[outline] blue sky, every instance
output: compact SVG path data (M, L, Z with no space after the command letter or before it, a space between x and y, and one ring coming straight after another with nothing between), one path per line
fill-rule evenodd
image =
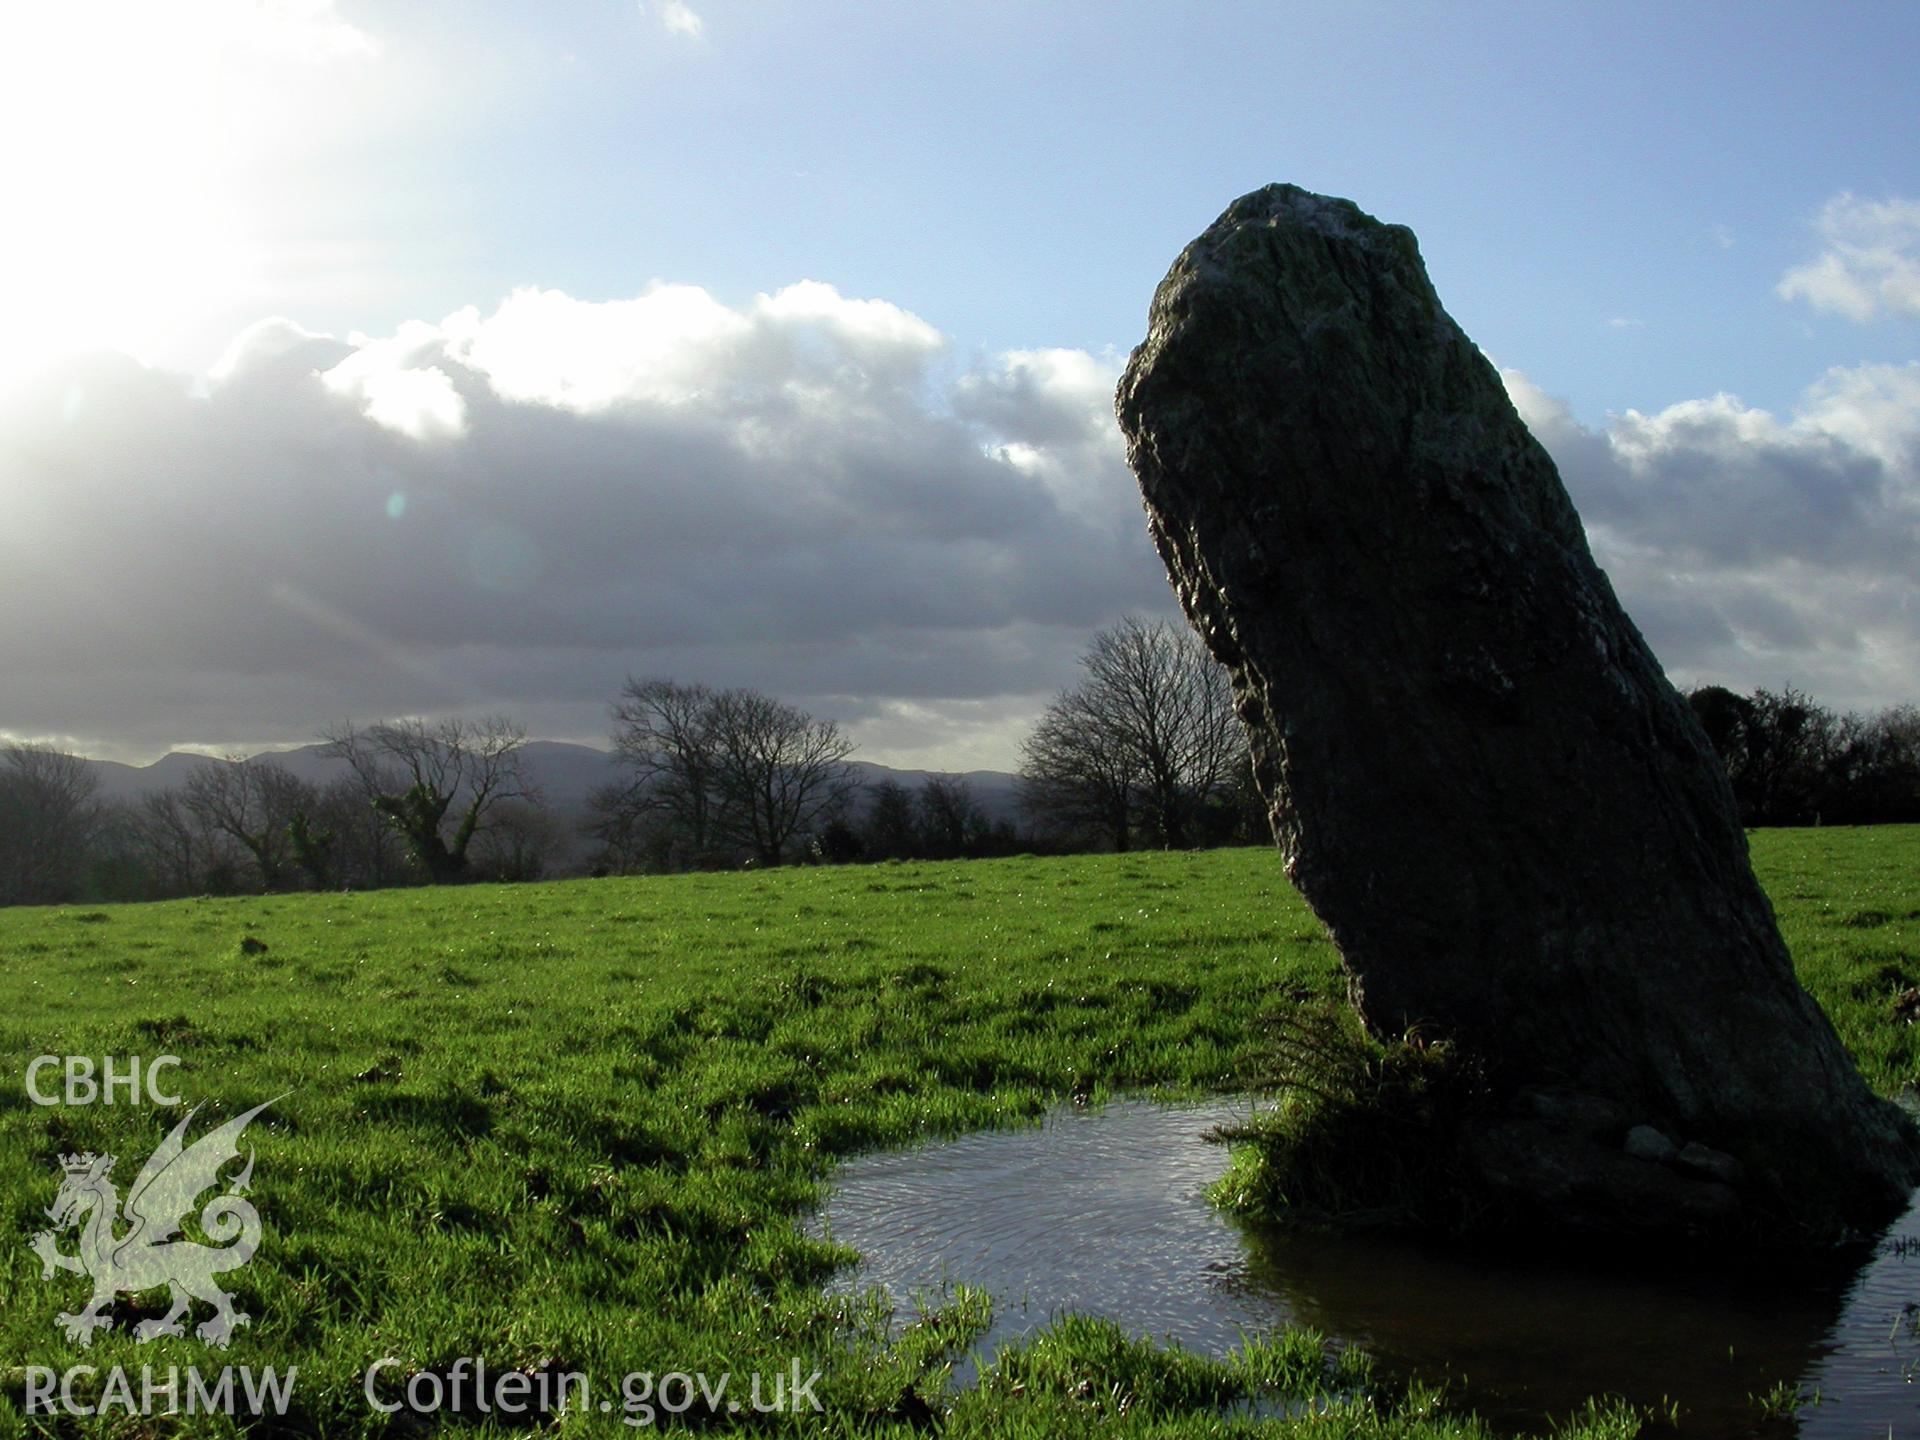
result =
M209 0L191 7L81 0L8 10L0 38L4 181L26 219L0 245L12 336L0 345L0 475L17 521L0 545L0 730L142 759L170 747L293 744L342 715L504 708L547 735L591 739L628 671L764 685L847 721L870 759L1011 767L1020 735L1099 623L1168 603L1103 406L1171 257L1237 194L1277 179L1340 195L1417 232L1439 291L1559 460L1602 560L1677 681L1802 686L1844 705L1917 698L1920 354L1920 9L1909 5L927 4Z

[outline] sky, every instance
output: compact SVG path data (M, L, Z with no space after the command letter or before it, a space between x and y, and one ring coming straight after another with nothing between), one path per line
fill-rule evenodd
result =
M1559 464L1603 567L1678 685L1798 686L1841 709L1920 701L1920 7L1904 4L889 3L753 0L22 0L0 18L0 734L140 763L177 748L235 751L304 743L336 721L505 712L540 737L604 743L608 704L629 674L763 688L844 725L865 759L930 769L1015 768L1020 741L1097 629L1127 614L1174 614L1112 415L1112 389L1166 266L1236 196L1275 180L1343 196L1416 232L1438 291Z

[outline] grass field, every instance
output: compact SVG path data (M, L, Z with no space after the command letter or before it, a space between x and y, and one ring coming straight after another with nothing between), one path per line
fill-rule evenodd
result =
M385 1357L384 1395L414 1370L449 1378L461 1357L483 1357L490 1371L581 1372L595 1385L591 1407L544 1420L564 1433L623 1433L619 1378L633 1372L822 1372L817 1415L720 1414L716 1423L808 1434L1185 1434L1250 1432L1246 1397L1277 1414L1318 1393L1364 1394L1356 1361L1326 1357L1315 1337L1282 1333L1224 1364L1134 1343L1097 1322L1057 1323L955 1399L942 1393L946 1365L978 1329L980 1298L961 1289L904 1335L889 1335L878 1303L822 1296L821 1281L852 1257L797 1230L834 1159L861 1149L1033 1118L1064 1097L1235 1089L1258 1066L1253 1017L1278 996L1340 993L1335 955L1268 850L922 864L186 902L114 908L0 911L0 1041L16 1077L0 1084L1 1430L20 1430L28 1366L299 1366L292 1409L263 1433L421 1434L422 1421L371 1409L361 1376ZM135 1345L124 1323L81 1354L56 1331L55 1314L85 1299L79 1276L44 1281L28 1244L59 1181L58 1152L114 1152L123 1186L180 1114L153 1106L36 1107L21 1083L33 1055L147 1056L179 1055L169 1086L219 1120L287 1091L250 1130L266 1244L228 1283L255 1320L223 1355L189 1339ZM1889 1092L1920 1077L1913 1030L1893 1013L1897 993L1920 982L1920 828L1760 833L1753 850L1803 974L1877 1087ZM1338 1417L1283 1422L1303 1434L1418 1438L1475 1433L1419 1396L1345 1402ZM225 1433L245 1426L216 1418L135 1418L33 1418L55 1433ZM1627 1435L1632 1421L1599 1412L1565 1434Z

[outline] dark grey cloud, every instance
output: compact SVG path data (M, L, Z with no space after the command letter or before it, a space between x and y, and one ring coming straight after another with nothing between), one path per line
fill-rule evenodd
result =
M898 751L914 725L965 760L1010 756L1011 729L1063 682L1091 630L1128 610L1169 605L1111 417L1112 365L1072 351L1008 355L942 385L943 337L897 308L802 284L734 310L684 286L600 306L549 292L519 292L486 318L471 310L383 338L340 341L272 320L248 331L201 386L111 355L66 365L0 401L0 480L16 520L0 538L0 730L131 749L305 741L328 719L503 708L548 735L598 734L606 703L630 670L762 686L860 723Z
M734 308L686 286L599 305L540 290L377 338L315 336L282 319L254 325L201 384L108 354L70 363L0 395L0 732L63 738L96 751L305 742L328 720L503 709L546 736L592 738L625 674L652 673L763 687L850 722L876 753L953 767L1009 763L1024 725L1063 683L1091 631L1129 611L1171 609L1110 410L1116 360L1063 350L1016 351L953 373L943 337L906 311L806 283ZM1832 371L1785 421L1720 396L1586 428L1517 374L1509 388L1563 470L1621 596L1679 680L1803 686L1842 704L1910 699L1920 666L1920 364Z
M1808 390L1797 412L1784 420L1725 395L1676 405L1651 416L1629 411L1599 428L1583 426L1521 374L1507 371L1507 385L1524 417L1554 456L1618 593L1673 676L1683 684L1715 682L1743 689L1792 683L1834 704L1865 708L1920 699L1920 363L1836 369Z

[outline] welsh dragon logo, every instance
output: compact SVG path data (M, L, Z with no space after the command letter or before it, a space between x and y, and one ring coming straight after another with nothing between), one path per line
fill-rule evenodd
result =
M215 1276L241 1267L254 1255L263 1233L258 1213L246 1197L254 1165L251 1149L244 1168L199 1213L199 1227L214 1244L208 1246L179 1237L201 1194L219 1184L220 1167L239 1156L238 1137L270 1101L234 1118L188 1146L183 1137L199 1106L189 1111L153 1153L132 1184L123 1207L111 1178L115 1155L62 1155L63 1183L46 1215L54 1226L35 1235L30 1247L42 1259L44 1280L61 1268L93 1278L90 1301L79 1313L62 1313L56 1318L69 1339L88 1347L95 1330L111 1327L114 1319L106 1312L117 1295L170 1286L171 1307L163 1318L141 1322L134 1330L137 1341L184 1336L183 1319L195 1298L215 1307L215 1314L195 1329L200 1339L226 1347L234 1329L251 1321L215 1283ZM56 1235L72 1227L80 1230L77 1254L63 1253L56 1248Z

